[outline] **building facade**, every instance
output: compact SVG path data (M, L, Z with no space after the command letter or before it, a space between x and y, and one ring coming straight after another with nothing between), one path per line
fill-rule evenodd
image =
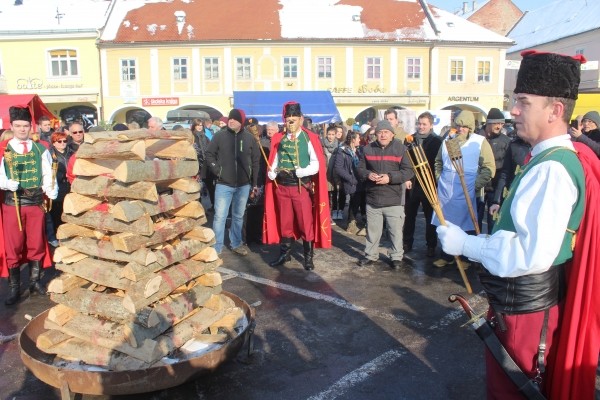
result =
M366 0L347 1L337 5L315 0L303 1L297 0L254 2L244 1L224 19L214 22L203 19L199 10L211 5L178 0L152 3L131 1L115 3L99 42L104 118L110 121L124 122L143 114L163 117L171 109L197 109L207 111L214 117L226 114L233 107L235 91L287 91L330 90L343 120L354 118L364 121L377 117L379 110L395 107L414 111L471 109L483 119L490 107L502 107L505 53L512 41L428 4L424 0L403 2L382 0L376 9ZM228 20L241 22L228 26Z

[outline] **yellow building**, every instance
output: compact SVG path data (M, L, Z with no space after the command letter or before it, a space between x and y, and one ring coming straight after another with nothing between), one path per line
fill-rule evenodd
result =
M375 9L368 0L354 0L340 4L318 0L269 0L258 2L243 0L234 8L226 10L220 18L205 18L206 13L216 1L196 2L177 0L169 2L116 1L99 41L104 119L123 123L137 114L163 117L171 109L201 109L216 117L226 114L234 105L234 91L291 91L330 90L343 120L352 117L362 122L378 116L380 111L392 107L414 111L471 109L481 122L491 107L503 108L505 50L512 45L512 41L419 0L405 1L381 0Z
M103 27L111 2L87 0L81 0L76 3L67 1L30 0L14 6L12 2L5 2L2 6L0 17L0 94L38 94L52 113L57 117L68 122L85 116L91 119L98 119L101 110L99 53L96 44L99 33L99 29Z

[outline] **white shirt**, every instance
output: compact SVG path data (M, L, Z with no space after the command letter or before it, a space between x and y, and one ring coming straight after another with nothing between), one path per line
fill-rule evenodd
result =
M318 172L319 168L319 162L316 153L312 144L310 140L307 135L308 145L308 152L310 159L309 165L304 168L298 168L295 170L298 178L301 178L314 175ZM276 180L277 173L274 172L278 165L278 155L276 152L270 171L268 171L268 177L272 180ZM292 140L292 135L287 133L288 140ZM303 132L301 128L297 133L298 136L302 131Z
M56 199L58 192L58 185L55 178L55 188L52 192L52 160L49 151L44 147L44 151L41 158L42 170L42 189L47 196L52 199ZM24 147L22 142L26 142L28 151L31 151L33 145L33 141L29 139L23 141L16 138L9 140L9 144L14 151L19 154L24 154ZM8 191L7 182L10 178L6 176L4 164L4 156L0 163L0 189Z
M482 263L491 274L501 277L515 277L545 272L552 266L560 250L571 214L570 212L578 197L578 191L565 167L556 161L545 161L531 168L522 178L516 190L510 211L517 233L500 230L488 238L471 236L468 237L463 248L463 254L471 259ZM544 141L532 148L532 159L547 149L560 146L575 149L567 133Z

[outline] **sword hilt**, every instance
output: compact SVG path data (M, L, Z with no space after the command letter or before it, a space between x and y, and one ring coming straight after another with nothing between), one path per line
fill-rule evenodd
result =
M473 324L475 327L479 325L486 320L481 321L481 320L486 312L479 314L476 313L469 303L468 300L461 295L457 294L453 294L448 297L449 301L453 303L457 301L461 304L465 312L470 319L464 324L460 327L463 327L469 324Z

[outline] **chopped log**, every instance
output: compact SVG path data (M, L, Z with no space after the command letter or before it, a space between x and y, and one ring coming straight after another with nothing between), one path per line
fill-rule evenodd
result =
M147 328L131 322L125 324L125 330L129 343L135 347L140 343L147 339L153 339L184 319L195 309L205 301L208 300L213 293L222 291L220 287L216 288L208 288L199 286L194 288L187 293L182 295L170 302L157 305L148 318L151 327Z
M124 267L121 276L133 281L138 281L153 273L157 272L166 267L182 260L187 259L192 255L197 253L209 245L200 241L190 240L185 240L174 246L168 245L159 250L154 252L157 258L157 262L146 266L143 266L136 262L130 262Z
M179 264L174 265L156 274L163 277L159 290L150 297L145 298L137 291L126 291L126 295L123 301L123 306L132 313L136 313L150 304L163 298L169 294L174 290L183 284L199 276L212 271L222 264L222 259L211 263L206 263L188 260L184 260ZM135 284L136 285L145 285L146 280L154 279L151 276Z
M107 212L91 210L79 216L74 216L66 214L62 214L62 221L69 223L89 227L101 230L107 230L121 233L124 232L134 232L143 235L151 236L154 232L154 224L149 215L130 223L117 220L113 217L113 215Z
M188 232L182 236L182 238L199 240L205 242L209 242L216 237L212 229L201 226L196 226Z
M241 326L243 319L243 311L238 307L234 307L226 311L224 316L218 321L210 325L213 326L231 329Z
M49 348L67 340L71 339L73 337L56 330L49 330L39 335L36 341L36 346L41 350L48 353L54 354L56 353L45 351Z
M158 261L157 256L150 250L145 248L129 253L116 250L110 241L99 241L92 238L82 237L66 240L61 240L61 245L88 255L115 261L126 262L135 262L141 265L149 265Z
M82 260L89 257L88 255L82 253L78 253L65 257L62 258L61 262L68 265Z
M218 272L210 272L197 278L196 281L199 284L206 287L213 287L218 286L222 284L222 278L220 273Z
M73 170L73 174L77 176L96 176L104 174L108 174L112 175L115 169L121 165L125 161L117 160L86 159L77 159L74 164Z
M66 223L59 226L57 230L57 234L56 235L58 240L60 240L78 236L85 237L93 237L93 230L83 227L67 223Z
M111 197L137 199L143 200L154 201L158 201L158 195L156 185L151 182L136 182L129 184L122 183L105 176L90 177L77 177L74 181L71 187L71 191L79 194L104 197Z
M123 201L116 204L113 210L113 214L115 218L125 221L132 221L139 218L146 213L151 216L180 208L184 206L188 203L195 200L199 197L199 193L195 193L189 194L182 191L175 190L172 195L161 195L157 202L137 201ZM205 214L203 213L191 218L197 218ZM189 215L182 215L182 217L192 217Z
M51 293L65 293L75 288L78 288L90 282L78 276L67 274L62 274L62 275L54 279L49 283L47 287L47 291Z
M212 262L216 260L219 259L218 253L217 253L215 249L211 247L207 247L192 257L190 258L195 261Z
M196 313L173 327L174 328L156 339L161 341L165 338L169 338L172 343L174 349L180 347L197 334L200 334L207 329L214 323L220 320L224 316L224 311L215 311L203 308Z
M198 165L197 161L189 161L156 160L152 161L123 161L119 166L114 169L113 175L118 181L126 183L144 181L154 181L174 179L193 176L197 174L198 170Z
M75 193L70 193L65 196L63 204L63 212L69 214L75 215L80 214L83 212L91 210L95 207L102 203L102 200L96 198L83 195Z
M168 214L177 217L198 218L205 215L205 212L203 207L199 201L193 201L181 207L168 212Z
M124 131L112 131L92 132L84 134L84 143L95 143L101 141L112 141L117 140L123 142L137 140L156 139L185 140L192 144L193 140L193 136L190 130L186 129L175 131L159 130L161 131L150 131L144 128L143 129Z
M82 254L76 250L70 249L64 246L60 246L55 249L53 257L53 261L56 262L61 262L64 257L73 256L71 255Z
M154 225L154 233L150 236L144 236L132 233L123 233L111 236L111 241L115 249L129 253L144 247L148 247L156 244L165 242L181 234L188 232L196 227L206 223L206 217L202 217L197 219L181 218L176 218L162 221Z
M158 187L164 188L168 188L182 191L187 193L191 193L200 192L201 186L199 182L193 179L187 178L180 178L180 179L160 181L155 182Z
M215 294L207 301L203 305L203 307L217 311L219 310L223 310L235 307L235 304L232 299L228 297L221 294Z
M63 326L60 326L47 319L44 324L44 329L54 329L83 340L112 350L119 351L146 362L151 363L161 358L168 353L167 349L171 346L168 343L160 344L156 341L150 340L145 341L140 347L136 348L125 342L122 325L112 323L86 315L81 314L77 314L74 318Z
M99 230L94 230L93 233L94 236L97 240L104 241L104 239L108 237L107 235L107 231ZM110 239L111 238L107 239L110 240Z
M56 263L56 269L73 275L76 275L102 286L126 290L130 288L130 281L126 279L120 278L121 274L122 266L116 263L90 258L88 258L68 266L62 263Z
M186 140L149 139L146 139L145 143L146 147L146 155L151 158L163 158L170 159L172 158L197 160L197 154L191 143Z
M99 159L122 160L145 160L146 154L146 143L142 140L136 140L128 142L110 141L104 141L92 144L86 143L80 145L75 155L77 159Z
M77 313L77 311L70 308L66 306L59 304L50 309L49 313L47 317L49 320L61 326L73 318Z
M88 342L78 338L71 338L47 349L46 352L52 354L56 354L64 358L68 357L78 359L89 365L93 365L105 368L109 370L114 370L127 356L120 352L111 350Z
M194 339L198 340L198 341L206 343L224 343L228 340L228 335L226 334L220 334L216 333L218 334L198 334L194 336Z

